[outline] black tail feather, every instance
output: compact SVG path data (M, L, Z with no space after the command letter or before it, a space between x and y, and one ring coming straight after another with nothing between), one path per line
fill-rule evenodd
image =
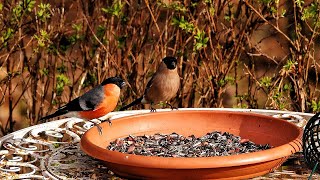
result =
M62 108L60 109L59 109L54 113L47 116L41 118L39 121L42 122L48 119L53 118L58 116L63 115L69 112L68 111L66 108Z
M130 108L130 107L135 105L140 104L143 98L144 97L141 97L135 100L129 104L121 108L120 111L126 110L126 109Z

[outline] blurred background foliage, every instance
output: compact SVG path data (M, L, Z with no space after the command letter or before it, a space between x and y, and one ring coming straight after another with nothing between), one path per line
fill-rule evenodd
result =
M319 79L319 5L318 1L281 0L189 0L181 1L159 0L155 1L143 0L76 0L72 1L60 0L51 1L47 0L9 0L0 2L0 105L1 135L32 125L37 124L39 118L55 110L74 98L82 94L108 77L117 75L123 78L129 84L124 90L118 103L119 107L130 102L141 95L147 82L164 56L177 56L179 64L179 73L181 77L181 89L172 103L179 107L224 107L278 109L306 112L315 112L320 110L318 83ZM148 107L137 106L136 109Z

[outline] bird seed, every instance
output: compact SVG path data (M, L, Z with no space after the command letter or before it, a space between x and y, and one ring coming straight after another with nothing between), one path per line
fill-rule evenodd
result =
M119 138L111 142L107 147L108 150L116 151L124 153L139 155L149 156L168 157L202 157L225 156L235 155L245 153L255 152L268 149L272 147L268 144L256 144L248 139L243 139L239 136L234 135L227 132L214 131L201 137L197 138L193 135L186 137L176 133L166 134L162 134L158 133L153 135L149 135L137 136L130 135L124 138Z

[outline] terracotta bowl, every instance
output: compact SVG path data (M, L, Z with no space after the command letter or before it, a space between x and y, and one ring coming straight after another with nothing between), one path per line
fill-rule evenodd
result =
M302 149L301 142L302 130L293 124L286 121L268 116L249 113L221 111L172 111L170 112L163 112L151 113L120 118L113 121L112 126L109 126L108 122L100 124L103 129L103 136L99 135L97 128L92 128L85 133L81 140L81 149L87 154L95 158L102 160L114 173L127 178L150 179L242 179L263 175L270 172L278 167L292 154ZM110 142L118 138L124 137L130 135L149 135L157 133L170 133L175 132L183 135L188 136L193 134L198 137L215 130L222 131L226 131L250 140L256 143L263 144L267 143L273 146L274 148L267 150L251 153L237 155L217 157L185 158L154 157L128 154L118 152L110 151L106 149Z

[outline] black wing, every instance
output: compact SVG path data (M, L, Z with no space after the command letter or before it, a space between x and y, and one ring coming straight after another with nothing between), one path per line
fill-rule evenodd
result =
M41 121L55 117L66 114L69 112L76 111L86 111L93 110L103 101L104 95L103 87L100 84L99 86L93 89L92 89L81 96L71 101L65 105L61 107L54 113L40 119L40 121Z
M153 83L154 77L155 77L156 73L155 73L148 82L144 92L145 95L147 92L151 87Z
M93 110L103 101L104 95L103 87L100 85L96 87L83 94L83 95L71 101L57 110L57 111L62 110L69 112L74 111L86 111Z

